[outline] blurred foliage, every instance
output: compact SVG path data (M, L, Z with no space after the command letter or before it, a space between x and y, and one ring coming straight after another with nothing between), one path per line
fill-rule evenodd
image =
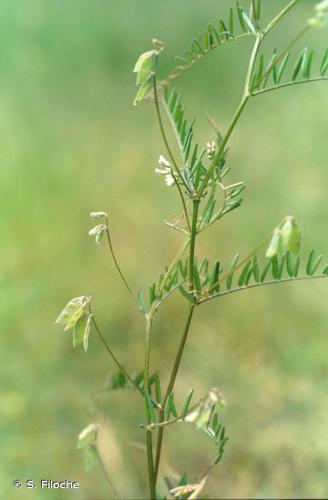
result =
M143 407L136 394L94 393L114 368L98 340L92 334L88 353L72 348L71 339L57 330L53 321L71 296L92 295L97 315L109 341L132 371L143 367L143 322L121 285L103 246L95 247L88 235L90 210L108 210L114 243L126 273L138 288L149 286L180 244L180 237L160 222L176 212L178 199L153 172L163 148L151 104L133 108L134 87L133 66L138 54L147 49L153 35L167 44L161 67L164 75L174 66L173 58L193 35L226 12L224 0L138 1L72 0L68 2L1 0L0 111L1 301L1 462L0 489L6 498L109 498L111 494L100 468L85 473L81 454L76 449L76 435L103 410L109 422L102 439L107 468L122 496L141 498L145 486L144 451L137 443L142 440ZM215 301L197 311L175 396L182 397L191 386L198 395L217 384L229 402L224 418L230 438L223 461L210 478L206 490L214 497L323 497L328 495L327 372L327 309L324 304L327 282L296 284L250 292ZM248 182L243 212L237 211L202 238L197 253L227 259L237 251L246 254L290 211L302 225L305 249L309 239L315 248L328 251L327 222L327 84L315 84L258 97L250 105L233 140L231 179ZM207 110L224 128L238 99L250 46L247 40L214 52L182 77L179 85L190 112L205 117L196 124L201 141L213 140L205 115ZM166 473L179 476L186 470L194 480L208 454L206 439L179 427L168 432L165 453ZM183 297L169 301L156 319L153 341L153 363L166 378L185 308ZM13 479L80 480L79 491L40 490L12 491ZM273 34L277 47L286 42L312 9L313 2L303 2ZM311 47L325 48L326 30L311 34ZM269 0L264 3L268 13L276 11L286 2Z

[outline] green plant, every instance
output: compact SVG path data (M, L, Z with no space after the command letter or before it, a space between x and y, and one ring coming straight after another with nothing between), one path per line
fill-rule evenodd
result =
M220 261L198 260L196 256L196 243L199 235L228 214L241 206L244 181L228 184L224 183L230 169L228 163L228 142L247 104L257 96L289 86L328 80L328 49L324 53L319 63L318 76L312 77L314 52L305 47L291 64L292 50L295 44L311 29L323 26L327 22L328 0L316 4L314 14L284 49L276 50L267 58L261 51L263 41L271 31L300 1L293 0L267 24L263 24L261 0L251 0L248 14L238 2L236 8L229 9L228 21L221 20L215 25L209 24L206 30L193 39L184 57L178 57L179 65L170 72L166 79L158 80L158 62L164 47L161 41L153 39L153 49L141 55L135 66L138 88L135 105L147 98L154 104L159 127L169 160L161 155L156 173L163 176L167 186L177 190L183 213L167 225L184 235L185 239L180 250L156 282L150 285L147 300L141 291L134 293L120 268L112 245L108 217L105 212L93 212L90 216L102 221L88 233L99 243L105 238L119 274L126 288L145 318L145 356L143 369L136 373L130 373L117 358L100 329L93 315L90 298L85 296L72 299L66 306L57 321L66 331L73 330L73 346L81 344L88 348L90 329L94 328L119 371L112 377L110 388L135 388L144 400L146 420L142 425L145 433L150 498L161 498L157 486L165 428L180 422L192 423L212 441L215 448L214 458L196 482L191 483L183 476L178 485L166 480L171 494L177 498L196 498L204 486L208 474L221 460L227 440L225 428L221 421L220 410L224 405L223 395L214 387L199 401L193 404L193 390L188 391L184 401L178 404L174 395L174 388L193 316L197 307L208 301L256 287L291 281L324 278L328 277L328 265L321 267L322 256L312 250L302 264L300 255L301 233L294 217L288 216L246 257L234 256L229 264L223 265ZM175 89L170 89L172 81L188 70L211 51L247 37L254 41L250 57L241 100L226 131L222 133L213 118L208 117L214 139L201 148L194 140L194 122L188 122L181 96ZM186 321L166 390L162 396L160 373L150 371L150 342L155 314L165 300L175 292L180 293L186 299L187 309ZM88 461L97 447L97 425L93 424L80 433L79 447L84 449ZM181 154L178 160L168 139L162 116L162 106L169 117Z

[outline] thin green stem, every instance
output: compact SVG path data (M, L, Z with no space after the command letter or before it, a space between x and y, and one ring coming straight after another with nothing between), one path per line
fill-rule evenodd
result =
M172 69L165 80L159 81L159 85L162 87L167 87L171 81L179 77L183 72L188 70L194 66L197 62L201 60L210 52L217 48L230 44L231 42L235 42L245 38L249 38L254 36L254 34L250 32L246 32L229 39L228 40L224 39L219 42L215 43L211 46L211 50L205 51L207 52L197 54L194 59L190 60L183 59L182 64Z
M167 270L165 274L157 292L156 299L160 296L165 286L169 276L171 273L178 260L182 257L190 243L190 242L189 238L183 245L182 247L173 260ZM156 300L155 300L151 309L148 316L152 317L157 309L158 309L158 304L156 304Z
M256 5L256 0L251 0L250 11L250 18L255 25L256 29L260 28L259 27L259 20L258 11Z
M192 291L194 290L194 264L195 250L195 246L197 234L197 229L198 213L200 201L199 199L193 199L193 211L192 222L190 242L189 261L189 290Z
M224 281L232 274L240 268L245 264L263 248L265 247L270 240L271 236L270 237L266 239L259 245L249 254L237 265L232 269L223 275L217 282L213 284L209 290L210 293L213 289L214 289L220 284ZM199 303L203 302L199 299Z
M146 317L145 351L144 374L145 407L146 405L147 424L150 425L151 423L151 418L148 411L147 401L146 398L149 393L149 385L150 363L150 343L152 323L152 316L148 315ZM148 476L150 496L151 499L156 499L156 484L154 470L153 452L152 437L152 433L149 429L146 432L147 464L148 466Z
M256 283L249 285L228 290L214 294L209 297L206 297L199 299L199 304L203 303L216 298L234 293L262 286L290 282L303 281L308 280L328 278L328 275L323 275L313 276L293 277L287 278L283 278L279 280L271 280L261 283Z
M244 90L244 97L250 97L251 89L250 87L251 83L252 76L258 52L263 39L263 34L259 33L256 38L256 39L251 55L248 67L247 72Z
M118 367L124 374L132 385L140 392L143 397L144 395L143 390L137 385L123 365L120 362L108 344L98 325L92 312L91 306L89 306L90 313L92 318L92 321L93 325L105 348L114 362Z
M156 111L156 113L163 141L176 172L180 180L185 187L189 193L191 192L189 187L181 173L173 154L171 149L166 135L164 126L160 110L159 103L157 87L156 76L155 74L153 77L154 100ZM190 230L190 225L189 218L186 205L183 194L181 188L177 179L176 180L175 185L177 186L183 207L187 225Z
M265 34L266 34L272 29L273 29L276 24L280 22L281 19L287 15L287 13L301 0L292 0L276 17L266 26L263 32Z
M118 263L113 247L110 235L108 224L108 220L106 218L106 235L110 252L114 262L116 268L126 288L135 301L137 299L136 298L124 275Z
M215 167L218 163L225 149L227 143L248 101L251 95L250 90L250 83L253 70L259 48L263 38L263 36L260 32L256 37L255 43L251 55L250 60L247 71L245 84L244 91L242 98L238 106L230 124L225 135L220 144L219 148L211 165L209 168L199 192L199 196L201 196L207 187L209 180L213 174Z
M288 45L272 62L262 76L256 83L257 87L264 81L266 81L266 80L270 74L274 66L283 59L283 58L290 50L306 33L310 28L310 27L311 26L307 25L296 35Z
M159 416L159 422L164 422L164 416L165 406L169 396L173 389L176 379L180 365L191 323L195 307L195 305L191 305L188 310L187 318L182 337L180 341L179 347L171 373L169 381L163 401ZM164 430L164 427L160 427L158 431L157 447L156 451L155 466L155 483L157 479L160 461Z
M322 81L327 81L328 77L315 77L317 78L312 78L305 80L296 81L288 82L274 86L258 90L252 93L252 96L256 96L259 95L276 90L287 87L292 86L308 83L310 83Z
M96 445L96 450L99 463L104 474L106 478L108 483L110 486L114 495L117 500L122 500L115 487L112 480L110 475L107 470L101 456L97 446Z
M209 180L213 174L216 165L221 157L225 147L239 119L244 109L249 98L248 96L243 96L241 100L225 135L221 142L217 153L211 165L208 170L201 187L199 192L199 196L201 196L206 188Z

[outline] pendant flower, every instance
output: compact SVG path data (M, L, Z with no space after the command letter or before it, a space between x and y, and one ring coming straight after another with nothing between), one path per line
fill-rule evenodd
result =
M167 186L172 186L175 182L174 176L173 175L171 166L167 159L162 155L160 155L158 162L161 168L156 168L155 171L156 174L164 176L164 179Z

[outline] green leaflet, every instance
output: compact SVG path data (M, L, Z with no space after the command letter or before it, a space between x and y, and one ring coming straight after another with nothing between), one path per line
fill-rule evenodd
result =
M301 51L295 61L289 74L287 69L290 58L290 51L287 51L283 58L279 57L275 49L272 57L264 72L263 68L262 54L259 58L258 68L253 73L251 81L252 81L252 92L260 91L266 88L271 78L273 82L273 88L279 88L282 80L285 76L286 83L291 84L298 82L305 82L311 79L312 77L313 62L315 57L315 51L304 47ZM322 58L319 67L319 75L316 79L324 78L328 67L328 48Z
M171 413L175 418L179 416L178 415L174 401L174 396L171 392L168 398L168 405L170 413Z
M236 254L232 260L229 268L228 275L226 282L226 286L227 290L230 290L232 285L234 271L240 256L239 254Z
M328 49L326 49L326 50L323 57L320 67L320 76L323 77L324 77L328 68Z
M288 251L286 255L286 266L288 274L290 277L294 277L294 272L293 265L290 252Z
M313 276L320 264L323 256L321 255L319 255L316 259L315 256L315 252L313 249L310 253L306 267L306 272L308 276Z
M195 264L194 267L194 282L196 290L198 294L201 293L202 287L200 278L197 266Z
M220 290L219 276L221 271L220 261L216 261L216 262L213 269L211 278L210 279L210 288L214 293L218 293Z
M176 131L176 134L178 138L181 151L184 160L184 164L187 164L190 154L193 137L193 130L194 122L188 123L185 117L185 107L180 96L174 88L170 93L166 88L164 94L164 101L166 110L171 119L173 125ZM193 156L193 165L196 161L196 154L194 149Z
M145 387L145 397L146 407L147 413L149 418L152 423L156 423L156 415L151 398L148 390Z
M194 390L192 389L190 389L187 394L183 403L181 411L181 415L183 415L187 414L193 396Z
M296 276L297 278L298 274L300 265L300 256L298 255L295 260L293 273L295 278Z
M191 304L195 304L195 300L193 296L187 291L185 289L183 286L179 286L179 289L181 293Z
M228 22L220 18L216 25L208 23L207 30L193 37L189 46L184 52L184 57L176 56L176 59L180 64L173 69L169 74L164 82L168 82L180 76L183 72L187 70L197 61L208 53L217 48L245 36L256 36L256 31L253 22L247 15L237 1L236 9L230 8L228 14ZM260 9L260 2L257 3L257 15L259 15Z
M246 284L246 282L248 274L252 265L252 261L250 259L245 265L241 273L238 281L238 285L239 287L247 285Z
M254 278L257 283L260 282L260 273L257 256L255 255L253 258L253 264L252 273L253 271Z
M139 305L139 309L145 314L147 311L147 310L144 299L142 291L138 290L137 293L137 300Z

